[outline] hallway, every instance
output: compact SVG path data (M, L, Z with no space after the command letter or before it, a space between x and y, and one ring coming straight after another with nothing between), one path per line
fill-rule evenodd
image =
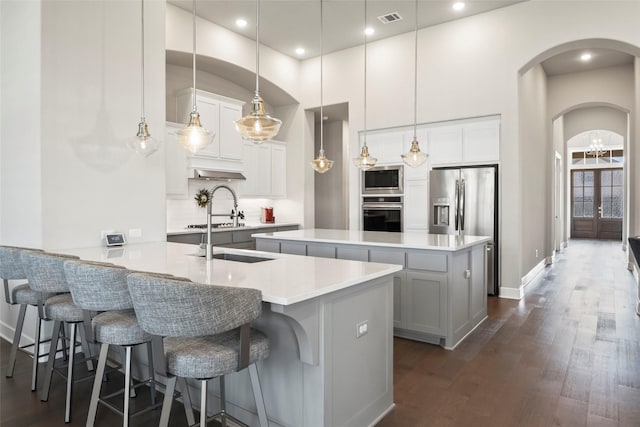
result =
M489 298L489 317L474 334L451 353L436 347L396 338L394 373L396 408L378 426L553 426L640 426L640 319L635 312L636 287L632 275L626 268L626 253L621 250L621 242L611 241L572 240L553 266L547 268L539 278L525 289L525 298L519 302L493 298Z
M489 318L453 352L436 346L400 339L394 339L394 392L396 407L377 426L385 427L446 426L640 426L640 319L635 312L636 287L631 273L626 270L626 254L622 251L620 242L572 240L553 266L547 268L535 282L527 287L523 301L489 298ZM50 403L42 403L29 389L30 358L19 354L15 380L4 376L9 349L7 341L1 341L0 426L63 426L63 383L61 378L54 379ZM91 384L83 383L74 396L74 417L70 425L84 425ZM100 426L118 425L118 416L103 409L98 412ZM159 410L133 420L133 426L157 425ZM183 409L175 407L172 413L171 426L186 425Z

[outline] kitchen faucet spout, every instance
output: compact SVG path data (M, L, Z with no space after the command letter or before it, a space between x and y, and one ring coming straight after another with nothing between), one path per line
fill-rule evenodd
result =
M240 215L238 211L238 200L235 191L229 186L222 184L214 187L210 192L210 196L207 205L207 232L206 255L206 261L212 260L212 244L211 240L212 224L211 220L212 216L228 216L225 214L212 214L212 204L214 193L220 189L225 189L232 194L234 206L230 217L232 218L234 227L238 227L238 219Z

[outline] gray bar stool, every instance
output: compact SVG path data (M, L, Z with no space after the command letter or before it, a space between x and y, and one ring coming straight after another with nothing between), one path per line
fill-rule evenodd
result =
M65 324L70 328L67 373L55 368L55 361L56 349L50 349L46 372L45 381L41 390L41 401L48 401L53 372L57 372L66 378L65 423L69 423L71 419L71 408L73 383L93 377L91 375L74 380L74 372L77 324L83 322L83 311L73 303L64 272L64 262L70 260L79 258L75 256L38 252L24 251L21 255L29 285L34 291L59 293L47 299L45 303L38 306L41 320L54 320L52 336L59 337ZM90 349L81 328L79 332L84 352L84 357L89 371L93 370Z
M33 351L29 354L33 357L31 391L37 390L38 370L39 357L45 355L40 353L40 344L51 341L49 339L41 340L41 318L37 315L35 326L35 336L34 343L22 346L20 344L27 307L32 306L36 307L44 302L54 294L34 291L25 283L9 289L9 280L21 280L26 281L26 276L21 258L21 253L26 250L38 251L33 249L4 246L0 246L0 276L3 280L5 297L6 302L11 305L20 305L6 376L8 378L13 377L17 351L33 347Z
M209 379L220 378L221 412L213 416L220 417L223 427L228 419L239 422L225 412L224 375L248 368L252 385L260 426L269 426L255 362L269 357L269 339L260 331L250 328L249 323L260 316L262 307L262 293L256 289L215 286L162 278L143 274L130 274L128 278L129 289L139 323L144 330L151 334L156 371L168 378L160 422L161 427L167 427L177 377L199 379L201 384L200 427L207 426L207 385ZM190 405L186 402L185 410L192 413Z
M155 403L155 393L154 374L151 344L151 336L141 329L137 320L127 285L127 277L130 271L124 268L109 264L80 261L67 261L64 265L65 275L75 304L84 311L84 325L88 339L101 344L86 425L87 427L94 426L98 404L99 403L123 416L123 426L128 426L130 417L144 413L161 405ZM149 362L149 379L134 385L138 387L151 384L151 405L131 413L130 408L131 386L131 357L133 347L146 343ZM110 345L115 345L124 348L124 357L123 362L125 378L122 390L101 398L100 393ZM118 394L123 394L123 405L121 410L109 401ZM94 316L95 312L101 313Z

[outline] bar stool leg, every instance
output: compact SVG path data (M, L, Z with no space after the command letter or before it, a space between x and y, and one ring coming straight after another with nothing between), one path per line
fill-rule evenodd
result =
M12 346L9 359L9 364L6 376L8 378L12 378L14 370L17 351L19 347L23 326L24 321L26 312L27 304L21 304L20 306L17 324L16 324Z
M183 403L184 409L185 407L185 412L189 426L195 425L195 418L191 401L188 386L185 378L178 377L178 384L180 392L182 397Z
M65 404L65 423L69 423L71 419L71 404L73 385L73 379L74 363L75 355L76 341L77 323L70 323L70 346L68 366L67 379L66 397Z
M49 356L45 373L45 381L42 388L41 393L41 401L48 401L52 376L53 372L59 338L62 329L62 325L60 321L54 321L54 324L52 332L49 352ZM62 340L63 348L66 348L66 343L64 339ZM66 355L66 349L65 352Z
M225 380L224 375L219 377L220 399L221 427L226 427L226 393Z
M156 404L156 385L154 380L155 376L155 371L153 361L152 349L151 342L146 342L146 349L148 357L148 361L149 377L151 381L150 384L151 402L152 406Z
M84 328L80 328L77 332L80 336L81 345L83 349L87 367L87 370L90 372L94 370L94 368L91 353L91 349L87 340L84 332ZM76 324L74 322L74 329Z
M91 398L89 409L87 417L86 427L93 427L95 421L102 383L104 373L106 365L109 347L109 344L101 344L98 362L95 375Z
M167 380L165 392L159 424L159 427L167 427L173 399L177 377L173 376L168 376Z
M31 387L32 392L37 390L38 371L40 351L41 322L40 316L37 316L36 321L35 336L35 340L33 350L32 378Z
M200 427L206 427L207 421L207 388L208 380L201 380L201 393L200 416ZM226 427L226 420L222 417L222 427Z
M260 424L261 427L268 427L268 418L267 418L265 406L258 375L257 368L256 364L254 363L248 367L255 400L257 410Z
M129 419L129 411L130 399L132 390L131 383L132 385L131 374L131 346L125 346L125 369L124 396L123 419L123 427L128 427Z

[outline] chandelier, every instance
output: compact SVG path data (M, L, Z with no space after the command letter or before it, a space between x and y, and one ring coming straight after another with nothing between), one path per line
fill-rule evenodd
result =
M602 156L608 151L603 144L603 139L600 133L591 133L589 136L589 146L586 154L597 158Z

